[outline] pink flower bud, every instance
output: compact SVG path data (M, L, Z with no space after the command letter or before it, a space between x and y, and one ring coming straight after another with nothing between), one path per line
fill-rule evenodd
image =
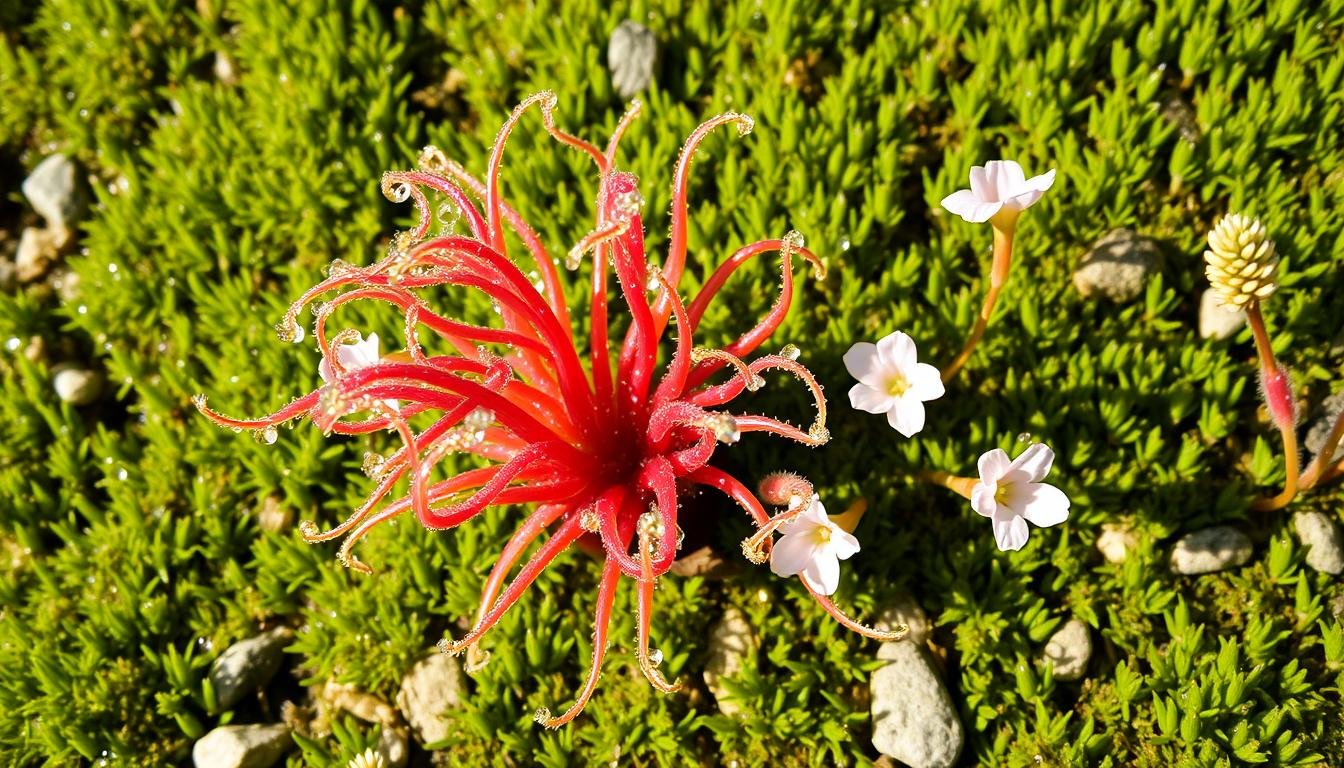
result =
M1295 406L1290 377L1281 366L1270 372L1262 371L1261 380L1262 393L1269 412L1276 425L1283 429L1293 429L1296 423Z

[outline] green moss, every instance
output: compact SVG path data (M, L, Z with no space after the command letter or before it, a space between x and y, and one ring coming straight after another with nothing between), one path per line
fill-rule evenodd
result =
M603 140L624 111L605 74L606 36L625 17L654 28L661 51L654 84L619 159L642 179L652 251L664 247L671 168L683 138L706 116L737 109L757 119L753 134L708 139L691 184L691 285L737 245L798 228L831 268L825 282L806 281L776 343L796 342L831 395L833 443L818 452L750 438L730 451L747 479L781 467L809 474L834 509L860 494L872 501L838 598L868 616L901 588L913 590L930 614L968 740L963 761L997 765L1341 764L1339 584L1303 568L1285 514L1251 516L1253 489L1282 482L1275 435L1257 417L1248 332L1226 343L1198 339L1202 233L1226 209L1262 217L1283 254L1283 289L1265 308L1279 348L1309 406L1340 387L1338 271L1344 261L1344 148L1339 142L1344 2L983 3L846 3L820 10L796 2L477 3L199 2L53 0L34 8L0 10L0 121L4 228L19 220L21 171L55 150L77 157L93 177L97 202L68 261L80 285L70 302L34 286L0 296L0 387L0 569L0 751L11 764L183 761L194 739L218 723L259 712L218 713L203 677L213 656L266 623L301 625L290 659L309 682L334 678L390 699L404 670L475 609L481 582L520 513L505 509L446 535L405 522L376 531L360 552L381 573L364 578L339 567L332 545L304 545L293 530L262 531L257 513L269 497L299 518L336 522L363 497L362 452L388 448L384 437L333 442L302 426L271 447L206 425L188 399L203 390L222 411L253 414L284 403L314 383L312 351L276 342L271 324L332 258L367 264L409 213L381 199L377 178L431 142L479 172L498 124L519 99L544 87L557 91L562 126ZM478 676L442 755L447 762L631 763L869 764L867 692L874 646L837 628L798 589L758 568L726 582L665 581L652 635L691 692L663 697L632 673L632 597L622 592L605 680L579 725L551 733L531 725L534 709L566 705L578 687L589 650L594 565L580 554L564 558L487 639L494 661ZM877 418L848 409L841 356L851 343L905 329L935 362L955 354L980 302L989 235L938 208L974 163L1000 156L1059 171L1059 182L1022 221L1015 271L987 338L917 440L900 440ZM1021 432L1057 448L1057 480L1075 502L1069 524L1034 534L1023 553L1003 554L965 503L914 479L921 468L968 473L983 450L1012 447ZM526 119L511 140L503 189L558 254L588 231L595 185L587 163ZM1161 240L1166 256L1140 299L1122 306L1084 300L1069 286L1070 271L1092 240L1121 225ZM729 681L744 716L723 718L699 683L708 629L726 604L742 606L764 640L760 657ZM1254 535L1257 555L1242 569L1192 580L1167 573L1169 539L1213 522L1236 522ZM702 323L707 342L729 340L774 300L777 272L766 264L738 276ZM1082 684L1059 683L1034 663L1050 631L1074 614L1093 626L1097 652ZM97 404L76 410L50 395L54 364L87 359L106 371L111 387ZM338 765L373 742L374 727L352 721L291 759ZM1103 524L1124 518L1141 542L1124 566L1104 564L1093 546ZM772 381L751 405L803 419L808 405ZM1344 495L1335 486L1299 502L1338 517ZM748 525L734 520L720 537L729 553ZM214 77L217 54L233 63L234 82ZM21 353L36 336L48 351L34 363ZM386 316L350 314L350 325L388 323Z

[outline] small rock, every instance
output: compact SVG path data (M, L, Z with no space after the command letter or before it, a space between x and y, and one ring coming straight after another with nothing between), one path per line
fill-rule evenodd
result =
M395 709L383 700L352 685L337 682L333 679L328 679L322 689L321 697L331 708L345 711L366 722L381 724L388 727L398 724L400 720Z
M681 577L701 577L713 580L720 580L739 573L742 569L738 563L725 557L714 547L706 545L674 560L670 568L670 572Z
M294 744L288 727L283 725L234 725L217 727L195 743L192 754L195 768L268 768L276 763Z
M0 256L0 291L8 292L12 290L16 287L18 280L17 266L14 261L6 257Z
M15 256L14 267L15 274L19 282L29 282L37 280L44 276L50 267L59 257L59 241L50 230L28 227L22 231Z
M446 711L460 706L465 690L459 663L452 657L442 653L436 653L418 662L407 674L402 682L396 699L398 708L421 744L431 744L444 740L450 733L450 721L443 715Z
M63 155L52 155L37 165L22 185L22 190L34 210L46 220L49 228L55 232L67 232L77 224L84 211L84 198L79 185L78 170L74 162Z
M1325 443L1336 421L1344 410L1344 390L1326 398L1322 403L1320 408L1322 416L1313 422L1306 436L1304 443L1308 451L1313 455L1321 453L1325 447ZM1333 457L1328 461L1335 462L1344 459L1344 439L1337 445Z
M1215 572L1242 565L1252 556L1252 545L1247 536L1237 529L1229 526L1218 526L1188 534L1176 542L1171 555L1170 564L1171 570L1177 574L1192 575Z
M733 698L723 680L740 672L747 658L756 653L758 642L752 627L741 610L734 606L729 606L710 632L708 643L708 656L703 674L706 686L714 696L722 713L732 717L741 711L741 707Z
M913 596L903 593L895 597L887 608L882 611L874 624L876 629L883 631L894 631L899 625L904 625L910 630L902 642L908 642L922 646L927 640L931 628L925 613Z
M47 282L61 302L67 304L74 303L79 297L80 278L78 273L64 267L59 267L52 270L47 277Z
M889 663L873 672L870 682L873 728L872 743L878 751L915 768L949 768L955 764L962 748L964 733L951 699L934 669L924 648L906 640L881 644L876 657Z
M235 643L225 650L212 664L209 674L209 678L215 690L220 710L229 710L249 693L265 686L279 669L283 656L283 648L294 636L288 627L278 627L262 634Z
M1307 565L1317 571L1333 575L1337 575L1344 571L1344 541L1339 526L1332 517L1318 510L1300 510L1293 514L1292 522L1297 535L1306 550L1305 559Z
M1214 290L1210 288L1201 293L1198 324L1200 338L1222 340L1235 335L1246 323L1246 317L1244 311L1226 308L1220 303Z
M269 495L263 499L257 512L258 527L263 531L274 533L288 530L292 524L294 513L293 507L284 503L277 495Z
M1052 665L1054 678L1065 682L1078 680L1083 676L1092 652L1092 646L1089 627L1079 619L1074 618L1067 622L1048 639L1044 653L1044 659Z
M608 65L616 92L624 99L629 99L649 85L657 55L657 46L655 37L651 31L637 22L625 20L611 34L608 49Z
M217 80L226 85L235 85L238 81L236 67L232 58L229 54L222 52L216 52L213 68L213 72Z
M1114 564L1122 563L1126 560L1128 553L1137 546L1137 538L1131 529L1126 526L1112 523L1107 523L1102 525L1102 531L1096 541L1095 546L1107 562Z
M1126 228L1119 228L1108 233L1095 243L1081 261L1073 275L1073 283L1080 294L1086 297L1096 293L1116 302L1128 302L1138 297L1143 290L1145 279L1160 255L1157 245L1153 240Z
M98 397L101 391L103 382L102 376L98 371L78 368L65 368L57 372L54 377L53 386L56 393L61 400L76 406L82 406L94 402Z
M409 738L405 728L384 725L381 730L377 752L382 758L386 768L403 768L409 762Z

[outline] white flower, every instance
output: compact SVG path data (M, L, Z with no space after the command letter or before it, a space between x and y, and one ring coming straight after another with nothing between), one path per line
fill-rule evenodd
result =
M906 437L911 437L923 428L925 421L925 409L923 402L941 397L945 391L939 372L933 365L918 363L915 343L907 334L897 331L878 341L876 345L864 342L854 344L843 357L844 364L851 375L860 382L848 391L852 407L871 413L887 413L889 425Z
M771 568L776 575L786 577L798 574L813 590L824 595L834 594L839 582L839 560L847 559L861 549L858 540L831 521L818 497L813 495L807 506L797 517L780 527L781 538L775 542L770 556ZM801 498L795 502L801 504Z
M977 513L992 520L994 535L999 548L1004 551L1021 549L1029 537L1027 521L1039 527L1052 526L1067 520L1070 502L1066 495L1056 487L1039 482L1048 474L1054 459L1054 452L1044 444L1033 443L1011 463L1005 450L995 449L984 453L978 460L980 480L972 489L971 503Z
M379 339L377 333L370 333L366 339L336 346L334 352L340 365L347 371L356 371L377 364L381 359L379 348ZM319 361L318 372L323 382L331 384L336 378L328 359L324 357ZM394 399L384 401L393 411L398 410L399 402Z
M944 208L970 222L976 223L989 221L1002 211L1009 212L1013 217L1035 203L1052 185L1055 178L1055 169L1027 180L1021 167L1017 162L1009 160L988 161L985 166L974 166L970 172L970 190L960 190L944 198L940 203Z

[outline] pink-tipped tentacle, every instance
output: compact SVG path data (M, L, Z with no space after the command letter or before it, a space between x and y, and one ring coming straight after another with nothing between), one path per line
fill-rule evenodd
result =
M687 202L690 170L693 158L702 141L714 128L731 123L737 123L739 135L745 135L752 130L754 123L748 116L730 112L713 118L699 126L689 137L680 154L672 186L671 224L668 256L663 267L664 275L671 286L678 286L685 263L687 247ZM667 296L660 296L654 306L654 313L656 335L660 336L667 323L671 308Z
M830 598L818 592L807 582L806 578L799 577L805 587L822 608L843 626L865 637L884 642L890 642L902 639L908 632L908 628L903 625L892 631L884 631L869 627L851 618L838 608Z
M226 416L208 407L205 395L197 395L192 398L192 402L199 412L211 421L220 426L236 430L249 429L261 429L282 424L293 419L312 413L319 401L321 390L317 390L295 400L275 412L255 419L239 419Z
M758 378L761 372L772 369L784 370L805 384L813 397L816 417L812 425L804 432L777 420L762 416L735 416L740 432L768 431L785 436L811 446L819 446L829 441L829 432L826 427L827 407L822 387L808 369L790 357L779 355L765 355L747 365L747 376L737 373L730 379L722 384L695 393L686 399L689 403L703 407L710 407L726 403L739 394Z
M681 689L680 683L671 683L662 675L649 651L649 640L653 603L653 595L657 580L653 568L652 551L656 545L653 539L653 526L641 525L639 531L638 547L641 570L640 578L636 581L638 602L637 625L637 659L641 669L647 680L657 689L665 693L673 693Z
M604 154L609 168L614 167L614 158L619 144L629 126L639 114L642 106L637 98L630 102L626 111L618 123L608 143Z
M427 198L420 187L428 187L447 196L466 220L473 238L484 239L487 235L487 224L473 202L461 187L442 176L421 171L393 171L384 174L381 185L384 196L397 203L405 199L399 191L398 184L413 199L420 216L416 226L411 232L411 238L418 240L426 236L433 222L434 214L431 210Z
M531 444L503 465L498 467L492 478L467 499L442 509L430 509L425 492L433 467L430 462L423 463L413 478L413 503L417 516L426 527L435 530L456 526L490 504L519 474L543 462L556 462L557 442Z
M726 495L746 511L758 525L767 525L771 517L752 491L731 475L713 466L704 466L688 474L686 479L694 483L717 489Z
M565 517L557 530L523 566L519 573L509 584L489 611L477 621L474 627L458 641L441 643L442 650L451 654L458 654L477 642L485 632L489 631L553 560L584 533L576 514Z
M544 707L538 710L535 716L537 722L547 728L558 728L573 720L584 708L595 690L608 643L608 629L621 569L609 561L604 567L598 591L594 620L593 644L591 665L583 686L576 700L564 713L557 717L551 715L549 710Z
M691 339L693 330L684 306L675 288L669 284L660 270L653 270L653 274L665 293L671 300L671 305L677 328L677 338L672 359L662 380L655 391L653 402L655 407L674 398L680 397L685 390L691 359Z

